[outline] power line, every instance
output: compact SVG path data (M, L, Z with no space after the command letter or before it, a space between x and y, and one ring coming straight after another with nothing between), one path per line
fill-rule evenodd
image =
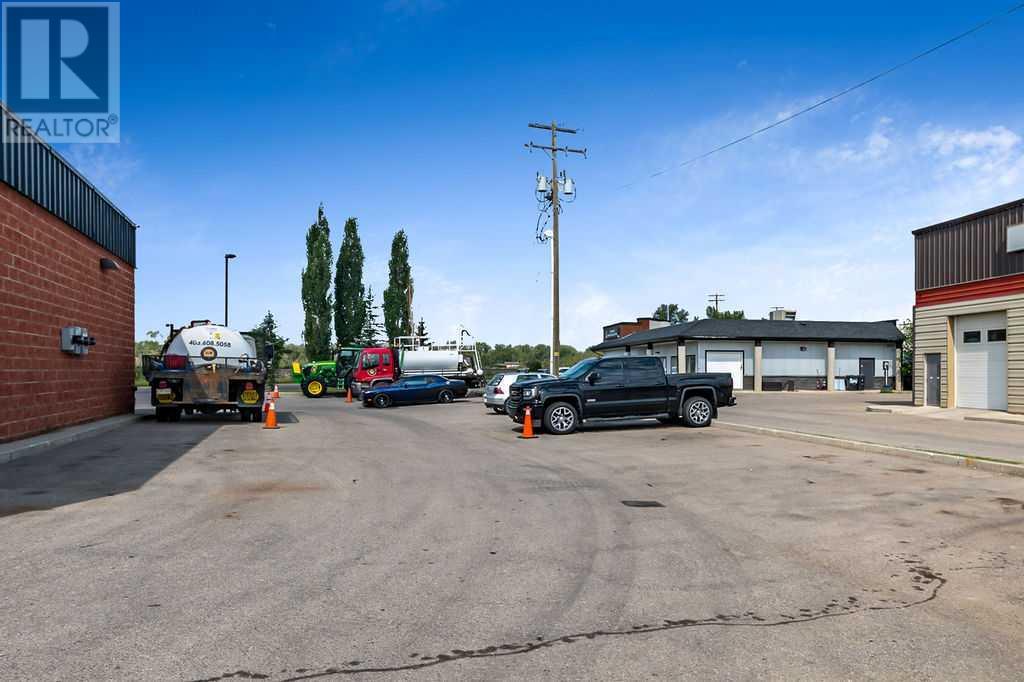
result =
M645 180L656 177L677 169L690 165L786 123L800 116L816 109L870 84L927 56L945 47L971 35L1006 17L1024 9L1024 3L1020 3L997 15L993 16L969 29L866 79L772 123L722 145L677 164L650 174L642 179L620 186L619 189L627 189L636 185Z

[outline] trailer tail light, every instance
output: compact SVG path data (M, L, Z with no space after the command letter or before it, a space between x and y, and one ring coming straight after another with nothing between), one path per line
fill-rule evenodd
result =
M186 368L187 357L179 355L164 355L164 364L167 369L176 370Z
M253 390L255 387L253 383L251 382L246 382L245 386L245 390Z
M504 393L503 389L499 386L500 387L496 387L494 393L497 395L503 395Z
M165 380L160 380L157 386L159 388L168 388L169 386L168 382Z

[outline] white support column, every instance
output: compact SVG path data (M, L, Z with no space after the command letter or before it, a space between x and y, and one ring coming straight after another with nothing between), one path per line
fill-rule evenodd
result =
M827 391L834 391L835 379L835 365L836 353L834 343L830 341L827 348L827 362L826 371Z
M754 353L754 377L753 390L756 392L762 392L763 366L763 351L762 342L759 340L755 340Z
M679 373L682 374L686 372L686 346L685 342L679 341L677 347L677 368Z
M895 379L894 386L896 392L903 392L902 369L902 348L900 344L895 347Z

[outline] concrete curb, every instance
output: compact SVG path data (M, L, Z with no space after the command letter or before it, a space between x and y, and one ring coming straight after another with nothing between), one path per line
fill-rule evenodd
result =
M1010 416L1003 417L983 415L966 415L961 418L965 421L969 421L998 423L1024 426L1024 419L1020 418L1014 418ZM911 414L903 411L885 407L871 406L866 406L866 412L873 413L899 414L907 416L923 416L916 414Z
M965 416L963 420L968 421L986 422L1008 424L1020 426L1024 426L1024 420L1018 419L981 416Z
M14 442L0 445L0 465L20 459L40 454L51 448L55 447L110 431L139 420L142 416L131 414L113 417L85 424L68 427L37 436Z
M1024 477L1024 464L962 454L939 452L881 444L766 427L726 422L716 420L717 425L735 430L825 445L862 452L868 452L981 470Z

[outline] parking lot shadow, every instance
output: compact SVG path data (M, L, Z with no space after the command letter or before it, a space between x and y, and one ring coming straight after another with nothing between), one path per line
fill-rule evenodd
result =
M225 424L203 420L168 424L158 423L150 417L115 430L70 443L0 465L0 517L32 511L46 510L65 505L136 490Z

